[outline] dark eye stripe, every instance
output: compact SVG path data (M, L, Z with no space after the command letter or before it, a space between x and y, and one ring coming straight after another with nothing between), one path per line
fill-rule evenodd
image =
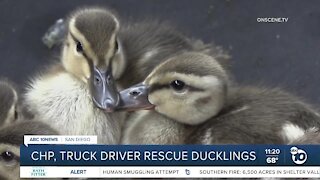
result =
M76 43L80 41L70 32L70 34L72 38Z
M150 93L151 93L158 90L163 89L168 89L172 88L170 86L170 84L154 84L150 87L149 92ZM201 92L206 90L199 88L186 85L186 87L189 91L196 92Z
M150 93L151 93L158 90L163 89L169 89L170 87L170 85L168 84L154 84L150 87L149 92Z

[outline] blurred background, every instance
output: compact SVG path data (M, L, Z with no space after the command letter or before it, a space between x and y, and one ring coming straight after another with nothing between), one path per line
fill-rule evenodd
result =
M212 41L228 50L232 56L232 66L231 70L237 82L252 85L256 84L272 87L279 86L295 94L305 98L309 102L320 105L320 97L318 93L320 89L320 7L320 1L312 0L308 1L292 0L255 0L171 0L63 0L0 0L0 77L7 77L23 86L32 75L37 72L57 55L60 49L50 50L42 43L41 38L47 30L58 18L62 18L69 12L79 6L88 5L101 5L113 8L122 16L135 19L152 18L167 20L179 27L185 34L201 39L206 42ZM257 23L258 17L285 17L290 19L287 23Z

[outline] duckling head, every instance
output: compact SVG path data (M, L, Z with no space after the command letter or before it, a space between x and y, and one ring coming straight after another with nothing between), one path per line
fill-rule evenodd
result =
M11 180L20 179L20 145L24 143L24 135L56 135L59 133L54 129L50 126L40 121L31 120L33 121L26 120L21 121L13 123L7 126L0 128L0 180Z
M218 114L222 108L225 102L227 91L228 81L228 77L226 72L223 68L213 57L198 53L184 53L167 60L152 71L139 88L136 86L125 90L121 92L121 96L124 96L122 92L128 92L138 99L137 97L141 98L140 95L144 96L145 92L148 91L148 101L155 106L155 111L163 115L182 123L192 125L199 124ZM141 101L141 103L147 105L143 107L151 107L145 101ZM135 105L141 109L141 104L135 102ZM124 98L126 103L128 98Z
M70 15L68 19L68 31L62 51L62 62L65 69L89 85L94 103L100 108L110 111L119 104L119 95L114 80L120 77L124 70L125 66L121 44L118 38L119 27L120 25L118 20L114 14L110 10L102 8L91 7L76 10L72 13Z
M16 89L12 83L7 80L0 80L0 126L2 126L8 124L17 120L18 116L18 111L17 107L18 97Z

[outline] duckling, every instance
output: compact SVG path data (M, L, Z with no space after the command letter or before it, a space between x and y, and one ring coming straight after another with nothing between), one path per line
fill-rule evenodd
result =
M18 101L18 94L16 88L16 86L11 82L10 81L5 79L1 79L0 82L0 127L3 126L4 126L16 121L18 118L18 105L17 107Z
M68 19L68 32L62 50L61 61L50 65L44 72L34 77L29 86L25 95L25 103L28 107L28 110L34 114L35 119L39 119L50 124L63 135L98 135L98 143L107 144L114 144L119 143L121 122L125 116L124 112L105 113L108 111L112 111L112 107L117 105L118 92L114 83L109 80L112 76L109 70L111 70L111 59L119 53L119 49L115 47L117 43L117 39L116 34L119 30L119 23L113 14L103 9L99 8L86 9L86 8L71 13ZM100 104L104 110L95 107L94 102ZM109 83L111 90L105 91L106 83Z
M50 126L39 121L31 121L27 119L27 117L22 110L21 103L19 100L19 97L16 85L8 80L4 79L0 79L0 123L1 121L0 130L0 180L9 180L20 179L19 169L20 167L19 162L20 150L19 146L23 143L24 138L22 137L26 134L33 135L54 135L59 133Z
M187 52L173 57L156 67L139 87L135 86L131 92L130 88L122 91L129 94L122 95L125 102L127 98L142 99L147 96L149 103L144 100L141 104L134 102L139 109L150 108L150 104L155 105L154 110L136 112L129 120L128 124L124 130L122 139L122 143L127 144L286 144L296 139L309 128L320 126L320 116L313 108L296 97L279 89L271 89L254 87L238 86L232 86L229 81L228 74L224 68L212 57L201 53L191 52ZM129 110L135 109L132 105Z
M9 125L5 126L0 129L0 180L11 180L20 179L20 172L19 174L20 166L20 145L23 144L24 139L24 135L56 135L59 133L48 125L42 122L38 121L19 121L21 122L16 122Z
M156 67L145 80L142 84L127 89L120 92L122 101L126 102L126 108L129 107L128 102L134 101L130 107L130 110L134 110L136 106L140 109L152 108L154 104L154 110L148 111L142 111L134 113L128 120L122 138L122 143L127 144L185 144L184 140L185 136L191 132L197 125L202 123L211 117L219 113L225 101L229 82L227 73L223 67L214 59L210 56L200 53L188 53L186 52L171 58ZM150 103L144 99L149 99Z

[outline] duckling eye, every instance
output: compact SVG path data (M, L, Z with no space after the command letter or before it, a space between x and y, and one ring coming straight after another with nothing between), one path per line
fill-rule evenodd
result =
M174 90L179 91L183 90L185 87L185 83L183 81L179 80L175 80L171 82L170 85Z
M77 40L76 44L77 42L76 47L77 52L80 52L78 53L83 52L83 48L82 44L78 41Z
M9 151L4 151L6 152L2 152L0 156L1 156L1 157L4 161L8 162L12 161L15 157L14 153L13 153Z

